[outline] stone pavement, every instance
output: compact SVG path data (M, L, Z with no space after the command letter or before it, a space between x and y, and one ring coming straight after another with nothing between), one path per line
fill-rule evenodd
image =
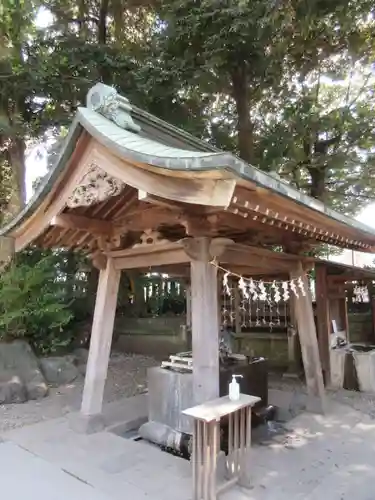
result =
M59 468L25 450L13 443L8 442L0 444L0 481L1 497L9 499L19 500L23 499L54 500L108 500L108 498L99 491L88 485Z
M63 497L58 496L65 487L64 497L73 500L80 495L81 499L134 500L150 499L155 500L191 500L190 468L188 462L170 455L147 443L128 440L108 432L101 432L90 435L79 435L71 431L67 418L60 418L9 432L3 436L8 441L0 445L0 485L2 493L4 483L8 489L19 481L10 491L12 500L25 499L24 491L42 491L36 496L26 494L27 498L45 499L53 487L55 493L48 496L49 500L58 500ZM274 439L267 445L254 447L250 466L254 486L249 490L236 488L221 496L219 500L319 500L324 497L330 500L374 500L373 481L375 470L375 421L366 415L343 405L331 403L329 415L325 417L304 413L288 423L289 432Z

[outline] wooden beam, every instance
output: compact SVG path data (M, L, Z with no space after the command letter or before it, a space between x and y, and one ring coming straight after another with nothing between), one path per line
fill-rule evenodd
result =
M337 275L328 275L328 280L330 284L365 280L375 280L375 276L371 271L369 276L369 273L362 269L357 269L359 270L354 269L353 271Z
M114 261L109 258L105 269L100 271L91 337L89 355L85 379L81 411L84 416L89 417L100 415L102 411L103 396L108 367L117 301L120 276L121 272L114 267Z
M281 271L287 272L292 270L296 263L302 260L301 256L293 255L252 246L243 245L235 243L226 247L225 250L218 259L220 263L227 264L232 264L238 266L245 266L249 264L258 266L264 270L272 271L276 269L280 272ZM305 271L309 269L313 263L313 259L307 257L303 259L303 266Z
M179 223L180 212L172 211L170 209L161 207L149 206L145 204L144 206L139 206L135 209L116 219L113 224L115 232L120 232L124 229L131 231L142 231L146 229L155 229L161 225L175 225Z
M137 189L157 197L180 202L207 206L224 207L228 206L232 198L236 184L236 180L232 179L214 179L198 177L197 175L189 175L188 171L185 178L178 178L174 172L155 167L153 172L152 166L133 162L121 159L108 151L108 148L96 142L95 153L95 160L108 174Z
M209 244L209 253L211 260L215 259L229 269L242 274L255 275L273 275L288 274L295 264L297 258L301 259L301 257L254 247L238 244L227 238L212 238ZM142 245L135 248L116 250L105 253L109 256L115 258L115 268L120 269L148 268L188 263L199 255L200 249L199 242L203 237L196 238L185 238L177 242ZM309 269L313 261L306 258L304 264L304 270Z
M295 301L295 313L302 354L308 394L308 409L312 411L323 413L325 410L325 393L316 331L309 283L301 262L298 262L291 274L291 278L302 278L306 295L300 294L299 298Z
M78 230L97 235L106 236L112 236L113 230L111 222L98 219L95 219L79 215L68 213L63 213L52 218L50 225L55 226L61 227L67 229Z
M116 269L152 268L154 266L165 266L190 262L190 260L183 248L178 242L173 242L169 243L163 243L138 246L134 248L123 250L118 250L107 253L107 255L115 259L114 265Z
M329 303L327 285L327 269L325 265L316 265L315 269L316 281L315 289L316 291L316 304L317 326L318 340L320 357L322 365L323 374L326 385L330 383L330 375L331 371L330 366L330 336L331 328L329 318Z

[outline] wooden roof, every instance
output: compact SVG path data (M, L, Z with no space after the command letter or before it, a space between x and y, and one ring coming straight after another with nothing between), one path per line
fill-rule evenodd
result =
M338 213L293 188L288 184L245 163L233 155L216 150L207 144L139 109L133 109L127 100L117 94L115 90L102 84L97 84L88 94L86 108L79 108L58 161L46 180L24 211L2 230L1 235L14 237L16 251L33 242L44 247L59 247L78 248L91 254L101 252L105 253L134 246L151 231L158 239L174 241L190 236L226 237L240 244L271 247L277 245L292 253L309 246L323 242L342 247L371 252L375 252L375 232L368 227Z

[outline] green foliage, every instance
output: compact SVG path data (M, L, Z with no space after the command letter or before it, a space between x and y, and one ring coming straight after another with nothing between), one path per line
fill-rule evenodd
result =
M165 72L173 74L178 95L202 95L201 116L205 119L207 136L216 146L233 151L247 161L267 171L275 170L286 180L341 211L353 214L374 197L375 186L373 181L375 104L373 89L374 81L372 64L374 53L374 1L357 2L345 0L291 0L286 2L242 1L195 2L191 0L175 0L163 3L159 13L165 27L154 37Z
M0 275L0 340L9 340L22 337L28 340L41 353L51 352L68 344L71 339L64 334L64 329L72 319L73 315L68 306L70 298L66 296L66 287L56 274L54 263L56 259L53 255L46 255L41 258L27 259L27 255L22 255L11 264L7 270Z
M24 201L25 154L28 146L52 137L58 138L50 148L49 167L53 163L76 108L83 103L88 89L99 80L115 86L135 104L223 149L231 151L265 171L275 171L285 180L339 210L353 215L365 204L375 199L375 103L373 63L375 52L374 24L375 0L289 0L285 1L245 0L238 1L222 0L156 0L151 2L142 0L2 0L0 7L0 224L18 211ZM37 345L50 347L68 323L55 324L52 308L56 298L57 317L73 316L75 321L90 320L95 297L97 274L81 256L61 251L39 253L30 248L1 279L0 308L4 313L1 325L4 335L31 335ZM36 26L36 16L42 6L52 17L52 23L44 28ZM43 275L44 296L29 297L39 286ZM41 307L35 308L39 300L47 312L41 321ZM14 307L19 302L21 312L16 313ZM129 299L127 287L123 303Z

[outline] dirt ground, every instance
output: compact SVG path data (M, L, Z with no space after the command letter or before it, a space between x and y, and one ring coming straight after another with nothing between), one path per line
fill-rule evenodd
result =
M42 400L32 401L22 404L0 405L0 434L6 431L50 419L60 417L79 409L85 377L81 376L71 384L55 388L51 387L48 396ZM159 365L158 361L150 357L117 353L113 353L110 362L104 397L106 404L124 397L129 397L144 392L147 388L147 369L152 366ZM346 405L367 415L371 418L375 418L375 395L371 395L362 393L343 390L328 391L328 397L333 401ZM291 401L288 419L298 415L302 410L299 401L306 392L305 386L301 381L293 379L284 379L279 376L270 376L269 389L283 390L294 393L295 397Z
M0 433L23 426L63 416L72 411L78 410L80 406L84 382L84 376L80 375L73 383L56 388L50 387L48 396L41 400L31 401L21 404L0 405ZM129 397L145 391L147 384L147 368L159 363L152 358L138 355L118 353L113 353L110 362L104 396L106 404L124 397Z

